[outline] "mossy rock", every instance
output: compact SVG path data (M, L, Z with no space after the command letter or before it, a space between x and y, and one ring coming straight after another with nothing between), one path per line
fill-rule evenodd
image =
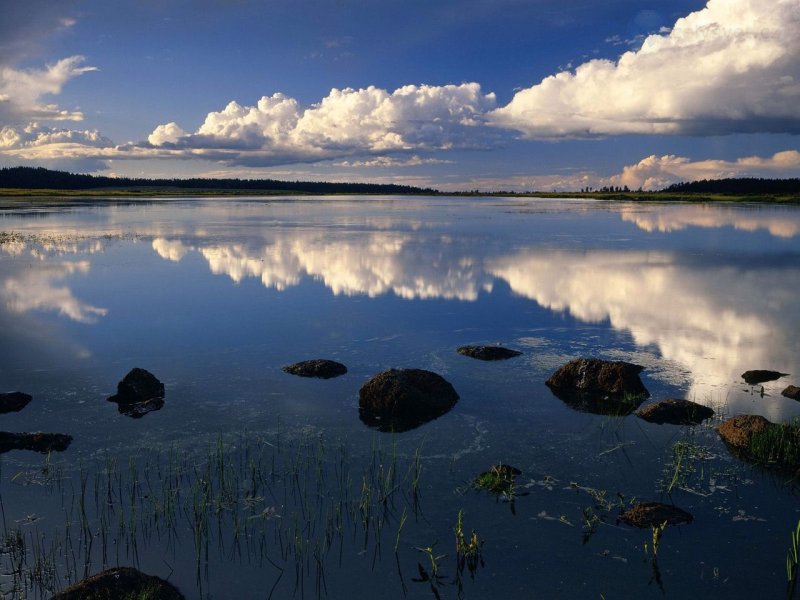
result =
M716 428L716 430L725 443L730 447L738 451L745 451L749 447L751 439L755 433L762 432L774 424L762 416L756 415L739 415L725 421Z
M296 376L313 378L328 379L343 375L347 373L347 368L345 365L335 361L326 359L313 359L296 363L282 367L283 371Z
M184 596L172 585L159 577L148 575L129 567L117 567L105 571L80 581L52 597L51 600L185 600Z
M666 399L648 405L640 409L635 413L637 417L649 422L660 424L689 425L696 425L713 416L715 412L710 408L691 401L680 399Z
M771 468L781 471L797 473L800 469L800 422L774 424L763 417L752 415L740 415L723 423L716 429L731 451L738 457L763 467Z
M657 502L641 502L634 505L629 509L620 514L619 519L624 522L635 527L641 528L659 526L665 523L668 525L675 525L693 522L693 516L687 512L677 507Z

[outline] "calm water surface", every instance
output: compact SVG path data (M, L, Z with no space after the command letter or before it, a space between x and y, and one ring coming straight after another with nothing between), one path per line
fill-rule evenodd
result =
M792 207L635 204L500 198L288 198L113 201L4 201L0 217L0 391L28 391L35 399L22 412L0 415L4 431L57 431L75 437L68 450L48 457L18 450L1 455L4 533L19 531L28 542L27 570L48 551L52 588L109 565L133 565L174 582L190 598L373 598L377 588L385 598L720 597L786 594L785 556L800 513L796 489L781 477L730 458L713 429L720 419L746 412L782 422L800 416L800 404L779 394L789 384L800 385L800 209ZM654 398L687 398L715 408L717 422L690 428L577 412L552 395L543 382L558 366L579 355L628 360L645 366L642 379ZM370 376L392 366L435 370L451 382L461 397L452 412L408 432L387 435L368 428L358 418L358 389ZM199 545L187 509L166 532L154 516L172 454L182 456L184 471L202 474L222 447L239 478L235 494L213 509L207 543ZM671 501L694 514L694 523L665 531L653 564L651 532L616 524L617 507L634 499ZM134 366L146 368L166 383L166 406L139 419L128 418L106 399ZM469 489L472 478L500 461L522 469L513 502ZM453 529L459 511L482 541L482 564L458 574ZM346 363L348 374L326 381L291 377L280 366L318 356ZM522 351L521 357L495 364L457 355L458 345L497 342ZM0 592L22 598L7 539ZM772 369L793 375L753 388L740 378L747 369ZM244 485L256 455L271 465L270 482ZM418 563L430 572L429 546L440 558L438 581L422 581ZM673 455L676 443L690 449L676 482ZM96 499L114 477L112 506ZM196 484L177 499L178 506L192 506ZM415 454L421 463L416 499L412 491ZM91 509L80 511L81 488ZM50 596L36 585L29 597ZM390 481L381 493L380 472Z

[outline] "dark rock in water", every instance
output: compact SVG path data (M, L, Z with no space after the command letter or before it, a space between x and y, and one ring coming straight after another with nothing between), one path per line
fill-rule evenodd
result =
M0 453L4 453L12 450L28 450L43 453L47 453L53 451L62 451L66 450L72 441L72 436L65 434L35 432L37 433L18 433L0 432Z
M696 425L713 416L715 412L710 408L684 399L667 399L646 406L636 412L636 416L650 422L659 424L690 425Z
M159 381L156 377L146 370L139 368L134 368L118 383L116 399L117 402L140 402L156 398L163 398L165 395L165 389L163 383Z
M753 434L761 432L775 425L763 417L756 415L740 415L727 420L718 426L716 430L725 443L735 450L743 451L747 449Z
M655 526L659 526L665 522L669 525L675 525L685 523L691 523L693 519L692 515L685 511L677 507L657 502L642 502L636 504L619 516L620 520L633 526L641 528Z
M32 400L32 396L28 394L20 392L11 392L9 393L0 393L0 413L17 412L21 410Z
M390 369L375 376L362 386L359 393L359 410L361 420L369 426L387 432L391 431L400 432L415 428L448 412L456 403L459 397L452 385L439 375L429 371L418 369Z
M642 366L622 361L606 361L598 359L579 358L571 361L557 370L546 382L549 387L557 389L572 390L605 396L626 394L641 395L650 395L639 378L639 373L643 370Z
M159 577L148 575L129 567L116 567L87 578L80 581L53 596L50 600L107 600L129 598L139 598L151 600L185 600L184 596L172 585Z
M134 368L119 382L117 394L108 398L109 401L118 403L119 412L129 417L140 418L150 412L161 409L164 404L165 389L163 383L149 372L140 368Z
M300 362L290 365L282 367L282 370L287 373L303 377L312 377L326 379L333 378L347 373L347 369L345 365L335 361L323 359L314 359Z
M800 387L790 385L782 391L782 395L788 398L800 401Z
M473 358L486 361L493 361L509 359L521 355L522 352L499 346L462 346L457 349L457 353Z
M774 381L789 374L768 370L750 370L745 372L741 375L747 384L751 385L755 385L766 382Z
M637 408L650 395L639 377L642 366L622 361L607 361L596 359L578 358L560 367L545 383L557 397L576 410L598 414L622 416L628 414Z

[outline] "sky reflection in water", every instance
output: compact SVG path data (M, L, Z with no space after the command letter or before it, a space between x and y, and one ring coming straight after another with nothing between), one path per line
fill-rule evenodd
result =
M7 214L0 226L17 234L0 245L0 303L3 323L23 319L30 327L5 329L3 351L7 355L19 341L10 339L51 328L60 345L75 346L83 360L98 353L91 340L132 337L156 308L163 312L160 322L176 320L182 325L165 328L173 347L187 353L197 346L197 327L221 319L239 331L235 306L248 303L245 313L257 312L266 298L250 290L229 305L227 301L252 279L281 294L297 287L307 308L320 312L339 296L358 303L388 296L407 300L409 312L426 311L412 301L447 300L454 326L466 303L490 306L492 295L525 298L565 321L568 331L550 332L564 357L583 353L570 345L581 335L568 324L592 324L630 336L632 347L599 349L601 354L645 352L671 366L662 374L688 397L704 403L724 398L776 419L799 413L787 402L773 402L754 406L739 376L746 369L767 368L795 374L798 370L800 310L795 298L800 282L800 211L790 207L680 205L640 205L489 199L335 199L288 201L227 201L169 202L142 205L95 205ZM507 344L525 345L526 330L550 325L528 321L520 314L498 318L515 337L498 339ZM303 330L303 311L284 315L296 330ZM350 322L359 337L369 338L368 323ZM766 386L770 395L778 395L785 380ZM203 294L221 294L213 304L201 301ZM209 273L230 280L225 291ZM476 341L496 341L485 328ZM356 305L347 318L359 319ZM295 355L304 353L285 340ZM100 332L86 335L89 324Z
M459 508L486 539L487 566L470 584L469 597L551 596L580 597L589 589L610 597L660 597L640 546L650 535L609 528L582 545L580 525L568 528L558 515L580 519L580 500L570 482L640 498L659 498L659 479L676 439L706 445L713 458L705 480L678 494L678 504L694 513L697 522L665 537L662 570L669 596L711 596L785 585L781 570L796 499L791 488L780 492L727 454L710 426L686 429L578 412L554 397L543 381L559 366L577 355L629 360L644 366L643 378L654 399L685 396L727 414L758 413L777 421L800 415L800 403L781 397L781 389L800 380L797 291L800 287L800 210L792 207L619 204L511 199L416 198L234 199L150 202L18 203L0 214L0 390L23 390L35 397L23 411L3 416L6 431L59 431L75 436L68 451L56 459L71 467L112 453L126 464L132 453L177 446L200 451L221 436L232 442L244 430L273 439L323 435L332 444L345 440L354 466L368 459L376 443L391 444L402 458L421 448L425 466L425 519L411 525L399 562L408 573L420 557L414 547L448 539ZM452 383L461 399L448 414L400 435L375 432L358 419L358 389L370 376L392 366L434 370ZM133 420L108 401L121 377L134 366L147 368L166 384L166 398L158 410ZM367 595L374 585L385 586L387 597L404 597L391 557L371 571L358 553L327 574L332 596L358 597L354 577ZM453 493L499 460L518 467L524 472L516 516L486 496ZM265 585L263 568L221 560L213 565L209 591L215 597L248 597ZM348 374L324 382L286 375L280 366L319 356L345 363ZM486 364L455 353L459 345L489 342L523 350L522 357ZM13 485L3 499L9 516L44 510L35 490ZM6 474L41 466L42 457L18 451L1 456ZM773 369L793 374L762 386L748 387L739 376L747 369ZM191 565L175 570L176 583L196 598ZM143 558L154 573L163 569L162 555L156 549ZM746 543L753 577L737 567ZM42 513L55 524L60 514Z

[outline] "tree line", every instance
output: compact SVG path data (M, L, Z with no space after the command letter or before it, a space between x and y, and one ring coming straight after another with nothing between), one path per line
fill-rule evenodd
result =
M402 194L406 195L437 194L436 190L405 185L364 183L345 183L294 181L284 181L269 179L214 179L210 178L162 179L96 176L84 174L76 174L39 167L23 167L0 168L0 188L74 190L91 190L107 188L165 188L211 190L275 191L320 194L340 193L345 194Z
M763 194L780 195L792 195L800 193L800 178L785 179L743 178L729 178L725 179L705 180L677 183L669 186L661 191L675 193L695 193L733 195L759 195Z
M248 179L178 178L164 179L112 177L77 174L38 167L21 167L0 168L0 188L71 190L91 190L117 188L140 188L198 190L290 192L316 194L378 194L431 195L441 194L436 189L395 184L314 182L304 181L285 181L269 179ZM800 179L728 178L675 183L659 191L669 193L685 193L735 195L800 195ZM581 193L629 192L628 187L612 187L596 189L590 187L582 188ZM474 190L466 194L479 194L478 190Z

